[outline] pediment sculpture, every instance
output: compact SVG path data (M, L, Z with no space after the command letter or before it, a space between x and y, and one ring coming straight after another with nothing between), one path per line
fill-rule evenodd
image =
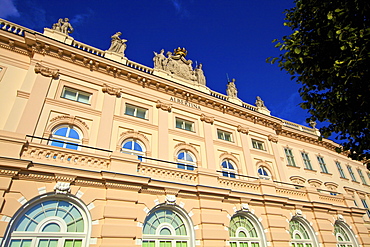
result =
M193 63L191 59L187 60L186 58L187 52L185 48L179 48L175 49L173 53L169 51L166 53L167 57L164 54L164 49L161 50L160 53L154 52L155 55L153 59L154 65L154 69L167 72L168 74L175 75L184 79L189 80L197 84L204 85L206 84L206 81L202 67L202 64L197 65L193 70Z

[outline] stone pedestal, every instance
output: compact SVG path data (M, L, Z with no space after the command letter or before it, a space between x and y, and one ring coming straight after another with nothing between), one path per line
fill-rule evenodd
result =
M64 43L70 45L72 45L74 38L67 35L61 32L48 28L44 28L44 33L42 33L46 36Z
M104 55L105 58L121 63L125 65L126 65L128 59L123 55L125 54L120 54L115 52L107 51L106 51Z

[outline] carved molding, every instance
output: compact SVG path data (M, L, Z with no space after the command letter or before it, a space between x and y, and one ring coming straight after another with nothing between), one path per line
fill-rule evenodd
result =
M278 136L274 135L269 134L271 135L268 136L268 140L272 142L277 143L278 141Z
M174 205L176 202L176 195L171 194L167 194L166 197L166 204L170 205Z
M325 182L324 184L328 190L330 190L334 191L338 188L338 184L333 182Z
M214 122L214 117L206 116L206 115L202 113L201 117L200 118L201 121L203 121L207 123L213 124Z
M249 132L249 128L244 126L238 125L237 130L239 132L243 134L248 134Z
M121 97L122 90L121 88L117 88L111 87L106 84L104 84L102 90L103 93L108 93L109 95L113 95L117 97Z
M308 182L310 185L316 188L318 188L322 185L322 181L321 181L317 179L309 179Z
M77 122L82 125L87 129L89 129L88 125L83 121L74 116L60 115L62 116L58 116L51 119L50 122L53 123L57 121L61 121L72 125L77 125Z
M291 176L290 179L294 184L302 185L303 184L306 182L306 179L300 176Z
M54 189L55 193L60 194L65 194L70 193L71 189L70 188L70 183L66 182L57 182L55 186L54 185Z
M166 103L164 103L159 100L158 100L156 104L156 108L159 108L165 111L171 112L172 106L172 104Z
M59 70L57 69L52 69L44 66L37 62L34 69L35 73L39 73L44 76L48 77L52 77L53 79L57 79L59 75Z

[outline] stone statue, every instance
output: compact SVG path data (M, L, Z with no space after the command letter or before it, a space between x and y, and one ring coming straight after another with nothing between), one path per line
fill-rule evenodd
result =
M111 36L111 45L108 50L109 51L117 53L120 53L124 55L125 50L126 48L126 44L127 40L126 39L122 39L119 37L122 33L120 32L118 32Z
M229 81L227 85L227 89L226 91L228 96L232 98L237 98L237 91L235 83L235 79L231 79L233 80L230 82Z
M158 69L165 70L166 64L167 59L166 58L164 55L164 49L162 49L159 54L155 52L154 51L155 57L153 58L154 64L154 69Z
M258 96L257 95L255 105L260 108L266 108L264 104L264 101Z
M206 85L206 81L202 68L202 64L200 63L195 69L196 81L197 79L198 84L202 85Z
M61 32L67 35L69 35L70 32L71 34L74 30L70 23L68 18L64 18L64 20L61 18L60 18L57 23L53 24L53 25L52 29L56 31Z

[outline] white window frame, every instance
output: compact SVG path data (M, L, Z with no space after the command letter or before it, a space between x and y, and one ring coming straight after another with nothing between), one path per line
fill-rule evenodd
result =
M148 118L148 109L146 108L140 107L132 104L126 103L125 106L125 115L132 116L138 118L147 120ZM139 110L140 110L145 112L145 116L144 117L140 117L138 114ZM133 110L133 114L128 113L127 109L129 109Z
M314 170L313 169L311 162L311 161L307 152L302 151L301 154L302 159L306 169L310 170Z
M58 141L59 141L64 144L63 145L61 148L69 148L65 147L69 144L75 144L77 145L77 149L70 149L71 150L81 150L81 147L83 135L82 131L80 129L73 125L62 124L55 127L52 134L50 138L49 145L57 147L59 146L52 145L53 140ZM71 129L75 130L78 134L79 135L79 139L77 139L66 137L67 136L68 136ZM56 135L53 133L62 128L67 128L66 136L62 136Z
M342 178L346 178L344 171L340 163L340 162L337 161L335 162L340 176Z
M258 140L254 139L252 139L252 147L255 149L266 151L265 142L263 141Z
M329 172L327 168L326 164L323 157L321 156L317 156L317 159L322 173L329 174Z
M284 150L284 152L286 156L287 161L287 165L290 166L297 167L296 163L295 162L293 153L291 148L285 147Z
M357 171L363 184L366 185L368 185L362 172L361 169L358 168Z
M194 122L190 121L180 118L176 117L175 120L175 126L176 128L188 131L194 132ZM192 127L189 129L186 128L186 124L190 125ZM179 122L179 126L178 124Z
M226 131L219 129L217 129L217 135L218 139L230 142L233 142L233 137L231 132Z
M349 165L347 165L347 169L353 182L357 182L357 180L351 166Z
M270 180L271 178L271 174L269 170L264 166L260 166L257 170L258 176L262 179ZM264 171L266 173L268 174L266 175L260 174L259 171L260 169Z
M66 86L64 86L62 91L61 98L63 98L69 100L75 101L81 103L90 105L91 103L91 98L92 94L87 92L70 87ZM70 92L75 93L75 94L74 98L70 98L66 97L66 92ZM79 98L80 95L83 95L88 97L88 102L82 101Z
M187 170L194 170L196 167L196 159L194 155L194 154L187 150L182 149L182 150L179 151L176 156L178 165L177 164L177 168ZM178 156L181 152L184 152L186 154L190 155L190 157L194 160L192 161L193 162L182 159L179 159ZM184 168L180 168L179 165L183 165L186 167ZM192 168L194 169L189 169Z

